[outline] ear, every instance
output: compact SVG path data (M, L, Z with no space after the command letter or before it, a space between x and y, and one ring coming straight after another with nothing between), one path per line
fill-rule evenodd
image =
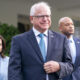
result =
M34 17L30 16L30 20L33 25L33 18Z
M59 25L59 30L62 31L62 27L60 26Z

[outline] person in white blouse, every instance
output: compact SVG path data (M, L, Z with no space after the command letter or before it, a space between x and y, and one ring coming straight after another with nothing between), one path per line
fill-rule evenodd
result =
M4 39L0 34L0 80L8 80L8 65L9 57L4 55L5 47L6 49L6 44Z

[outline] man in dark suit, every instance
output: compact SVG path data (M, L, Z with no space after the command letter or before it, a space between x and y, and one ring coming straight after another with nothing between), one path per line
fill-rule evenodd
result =
M28 32L26 32L22 34L18 35L14 37L13 36L11 47L10 55L8 76L8 80L60 80L62 77L67 75L71 73L73 70L72 60L71 57L68 45L67 44L67 40L65 36L55 32L48 30L48 29L51 25L51 12L50 8L48 4L44 2L40 2L35 4L31 7L30 14L30 18L32 25L33 23L33 28Z
M63 80L80 80L80 39L79 39L75 37L73 37L74 31L74 25L72 19L68 17L64 17L60 19L59 22L59 28L62 33L62 34L66 35L69 43L68 42L70 50L71 51L72 61L74 65L74 68L73 73L65 77Z

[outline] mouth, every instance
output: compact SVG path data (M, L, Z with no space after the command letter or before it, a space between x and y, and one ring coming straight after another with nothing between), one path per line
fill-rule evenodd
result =
M74 29L69 30L72 31L74 31Z
M74 30L69 30L70 33L74 33Z
M40 23L43 25L48 25L48 23Z

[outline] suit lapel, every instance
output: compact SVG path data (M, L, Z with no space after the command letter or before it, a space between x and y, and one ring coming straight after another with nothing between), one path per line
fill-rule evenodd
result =
M51 54L51 49L52 47L55 43L55 41L53 41L54 37L54 35L49 29L48 36L48 44L47 51L47 55L46 60L48 61Z
M37 55L40 59L43 63L44 62L43 59L42 55L41 54L39 46L35 37L33 30L30 30L28 36L29 34L29 39L28 37L30 44L31 42L31 44Z
M79 61L80 57L79 59L80 54L80 50L79 49L80 45L80 41L78 41L75 37L74 39L76 47L76 56L75 65L75 67L77 63L77 66Z

